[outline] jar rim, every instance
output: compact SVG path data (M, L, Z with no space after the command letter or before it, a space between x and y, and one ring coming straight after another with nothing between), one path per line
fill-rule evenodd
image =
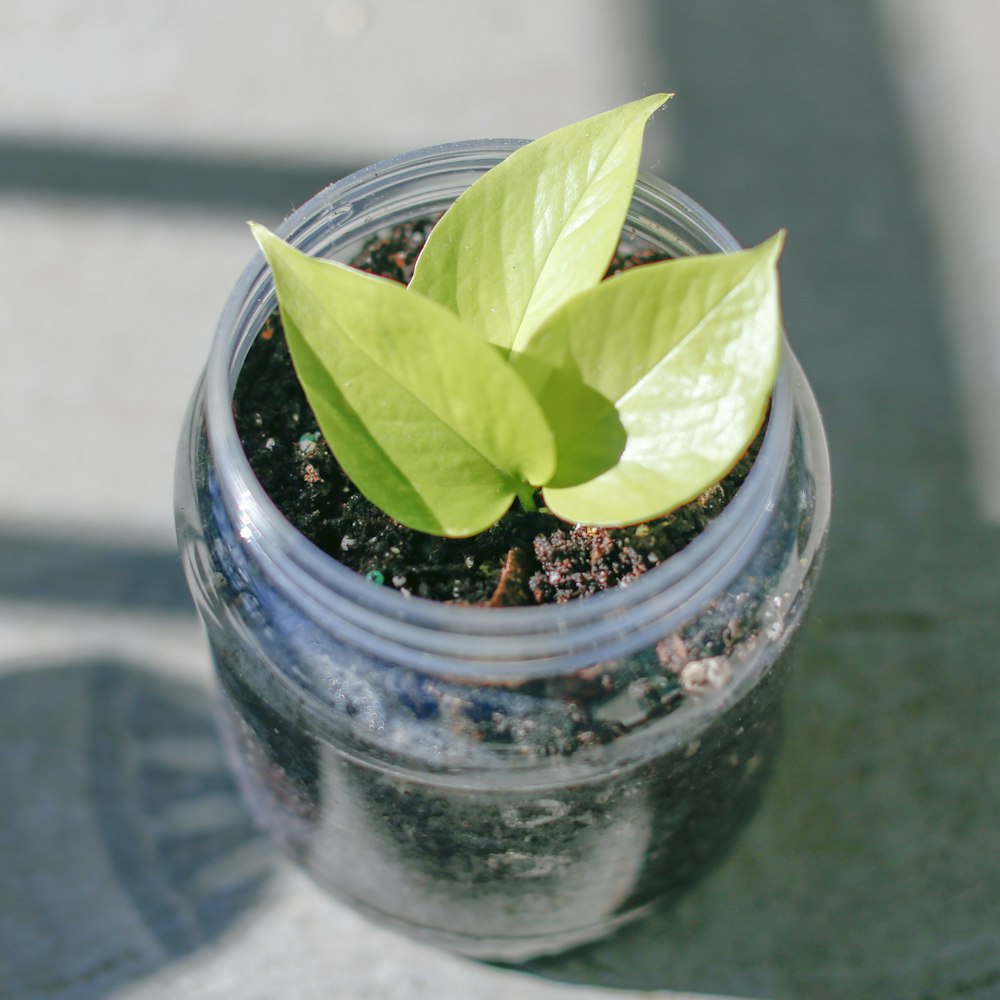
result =
M325 615L335 615L356 641L381 653L397 647L432 671L479 677L510 669L511 659L521 662L520 675L538 676L594 660L597 649L619 655L648 643L645 628L664 634L664 618L676 618L679 625L735 574L764 532L782 484L792 438L796 362L783 336L781 363L761 448L743 484L721 513L685 547L630 583L581 600L527 607L482 608L450 605L374 585L310 542L284 517L257 479L241 446L232 410L232 395L243 359L274 300L273 284L263 255L258 250L234 287L220 319L205 375L205 413L208 441L219 475L219 488L237 534L277 586L294 590L298 599ZM507 156L525 140L485 139L444 144L403 153L363 169L328 186L289 216L275 232L300 247L321 227L337 220L343 205L373 196L388 182L464 169L485 169ZM714 217L669 183L643 171L638 179L634 204L669 205L672 222L687 228L692 238L720 253L740 249L739 243Z

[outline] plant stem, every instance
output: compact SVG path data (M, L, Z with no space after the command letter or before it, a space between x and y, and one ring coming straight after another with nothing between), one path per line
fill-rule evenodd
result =
M537 511L537 506L534 501L534 488L529 484L525 483L516 488L517 498L522 508L525 512L532 513Z

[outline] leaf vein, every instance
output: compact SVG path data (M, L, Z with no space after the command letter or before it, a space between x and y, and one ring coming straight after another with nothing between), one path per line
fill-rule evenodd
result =
M683 337L673 343L668 351L621 395L615 399L616 406L623 405L648 382L653 375L663 370L664 366L669 364L670 360L681 348L702 331L711 318L720 308L749 282L753 274L754 268L750 268L738 282L729 288L723 296L699 320Z

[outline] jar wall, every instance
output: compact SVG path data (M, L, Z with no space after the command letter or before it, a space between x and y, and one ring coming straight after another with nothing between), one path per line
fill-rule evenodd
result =
M467 954L514 961L597 937L678 893L716 861L757 803L779 739L781 689L790 644L815 585L829 516L829 478L822 429L808 385L787 349L762 452L738 497L694 543L623 591L564 606L523 609L454 609L379 591L312 549L259 494L220 415L251 337L273 305L273 292L258 264L231 299L204 382L195 395L178 462L178 533L188 578L205 623L220 682L222 731L245 799L256 817L317 880L354 905L385 922ZM283 234L329 255L349 256L363 236L448 199L508 150L494 145L466 145L400 159L322 194L285 225ZM673 190L650 180L627 230L637 242L665 242L681 254L736 247L720 225Z

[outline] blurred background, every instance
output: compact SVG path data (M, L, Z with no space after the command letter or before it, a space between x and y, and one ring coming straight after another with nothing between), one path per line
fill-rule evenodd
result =
M214 0L4 0L0 8L0 795L0 997L55 997L593 998L646 989L658 997L989 999L1000 997L1000 811L998 646L1000 642L1000 73L990 50L1000 36L1000 7L991 0L853 0L814 6L790 0L577 0L405 3L400 0ZM530 976L468 964L378 931L325 898L276 858L247 824L222 765L208 710L209 662L173 550L171 497L175 441L223 301L254 249L246 218L273 225L322 186L360 166L409 148L468 137L536 135L659 89L678 94L647 130L645 165L701 202L747 244L787 227L783 274L787 329L826 416L835 479L834 522L824 579L799 645L800 665L789 697L786 750L763 809L728 860L678 907L587 951L538 964Z

